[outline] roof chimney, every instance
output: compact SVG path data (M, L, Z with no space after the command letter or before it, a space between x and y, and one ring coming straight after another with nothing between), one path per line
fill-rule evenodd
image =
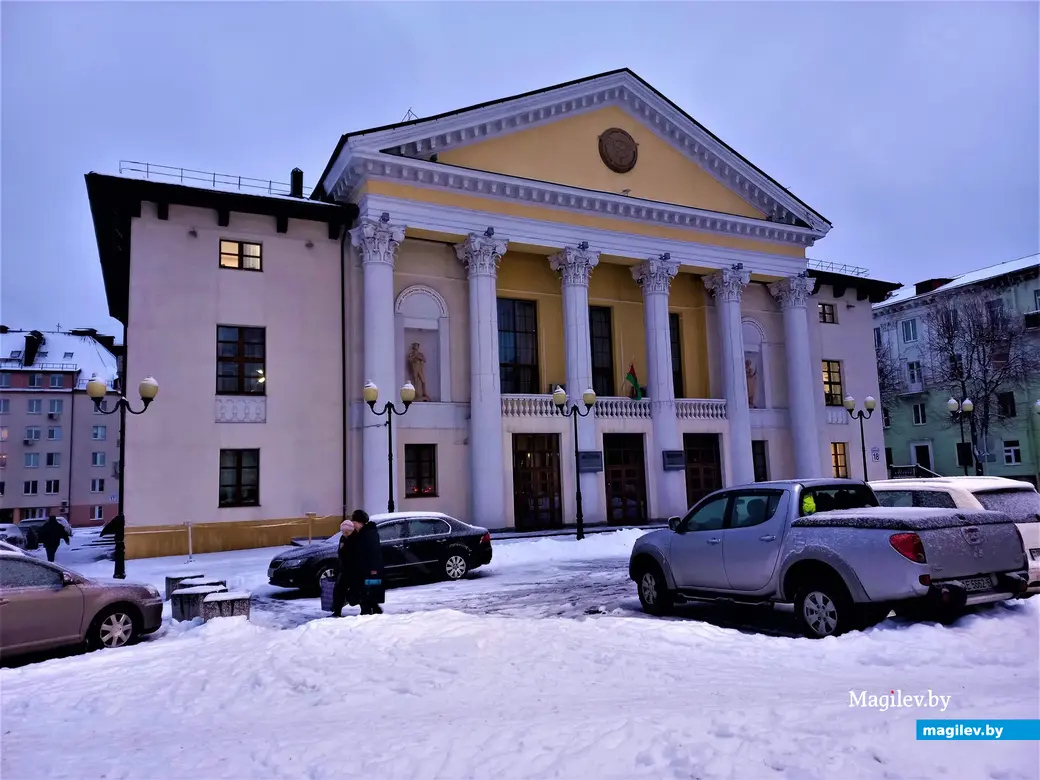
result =
M915 284L915 295L920 295L931 292L940 287L950 283L954 279L946 278L932 278L934 279L925 280Z
M290 194L292 197L301 198L303 197L303 171L297 167L291 170L290 187Z

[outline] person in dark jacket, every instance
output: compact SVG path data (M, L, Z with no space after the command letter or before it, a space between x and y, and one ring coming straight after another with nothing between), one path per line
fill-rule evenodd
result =
M383 575L383 562L378 528L371 522L367 513L361 510L355 510L350 518L351 532L342 534L338 549L340 571L336 584L334 595L333 614L337 617L341 617L344 604L360 605L362 615L383 613L380 605L384 600Z
M57 517L51 515L41 527L39 533L39 539L46 551L48 561L54 562L55 558L56 552L62 540L70 545L70 535L64 525L58 521Z

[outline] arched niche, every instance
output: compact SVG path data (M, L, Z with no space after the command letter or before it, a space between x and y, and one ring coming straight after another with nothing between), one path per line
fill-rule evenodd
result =
M399 383L412 380L416 387L418 400L421 389L412 374L409 359L413 343L418 345L425 358L424 364L427 394L431 402L447 402L451 401L448 308L445 299L433 288L423 285L414 285L405 289L398 295L395 304L397 372Z
M769 376L769 358L765 332L760 323L751 318L743 318L742 323L742 338L744 353L744 362L747 379L749 404L753 408L770 408L772 404Z

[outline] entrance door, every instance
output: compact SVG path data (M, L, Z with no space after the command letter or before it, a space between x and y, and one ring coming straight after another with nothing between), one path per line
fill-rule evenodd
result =
M612 524L640 524L647 521L647 504L644 447L644 438L642 434L603 434L604 462L608 522Z
M930 444L917 444L913 445L913 453L914 463L928 470L932 469Z
M704 434L686 433L683 438L686 461L686 485L688 506L692 507L698 501L710 493L723 487L719 441L718 434Z
M560 443L558 434L513 434L514 524L517 530L538 530L562 527L562 512L560 468Z

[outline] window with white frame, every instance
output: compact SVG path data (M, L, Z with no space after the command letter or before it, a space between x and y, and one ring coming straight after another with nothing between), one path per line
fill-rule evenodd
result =
M11 374L6 372L0 372L0 388L6 388L10 387Z
M907 374L908 382L912 385L920 384L922 381L922 373L920 361L908 361L907 366Z
M24 438L35 441L39 441L41 438L41 428L34 426L30 426L26 428L26 429Z
M42 399L29 399L27 403L27 414L42 414Z
M60 493L60 480L56 479L46 480L45 485L45 493L50 495L54 495Z
M92 440L102 441L107 439L107 427L103 425L96 425L92 427Z
M64 387L64 379L63 375L59 374L50 374L50 380L49 384L52 389L60 389Z
M95 478L91 480L90 492L95 493L103 493L105 488L105 482L104 478Z
M916 342L918 339L918 330L916 317L906 320L901 323L903 343L909 343Z
M874 327L874 341L875 349L881 349L883 341L882 340L882 332L880 327Z
M61 414L63 411L63 399L49 399L49 405L48 410L50 414Z
M50 452L46 453L45 462L47 467L52 468L61 467L61 452Z
M99 505L91 506L91 521L103 521L103 506Z
M47 517L47 508L38 507L36 508L22 508L22 520L31 519L43 519Z
M23 495L38 495L38 480L27 480L23 482Z
M29 374L28 388L43 388L43 375L38 373Z
M0 399L0 414L10 414L10 400L5 398L6 399Z
M62 430L61 426L48 426L48 432L47 439L51 441L60 441L62 438Z
M891 425L891 421L890 410L886 407L882 407L882 416L883 428L889 428Z
M106 453L102 451L97 451L91 453L91 465L95 467L102 467L106 465Z
M39 468L39 453L32 452L30 453L24 453L24 458L23 462L24 468Z
M919 403L912 406L913 424L917 426L925 425L927 421L925 403Z
M1004 464L1011 465L1020 464L1022 461L1022 454L1019 440L1004 440L1003 445Z

